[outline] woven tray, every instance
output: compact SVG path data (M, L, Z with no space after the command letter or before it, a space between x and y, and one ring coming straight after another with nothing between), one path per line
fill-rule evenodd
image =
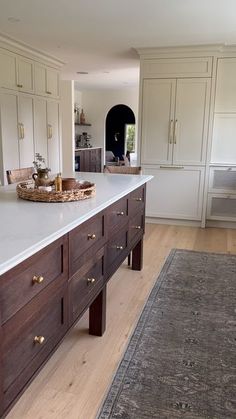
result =
M88 182L77 182L77 188L72 190L67 191L57 192L53 190L49 192L50 191L45 191L33 188L35 184L27 182L22 182L17 185L16 189L18 197L25 200L44 202L68 202L82 200L90 198L95 196L96 191L95 184Z

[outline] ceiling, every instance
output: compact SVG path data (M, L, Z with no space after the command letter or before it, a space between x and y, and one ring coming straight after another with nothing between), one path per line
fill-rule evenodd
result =
M137 85L139 73L139 60L135 48L144 47L172 46L217 43L236 44L236 0L100 0L0 0L0 32L57 57L66 63L63 69L62 78L77 80L77 88L82 90L88 88L117 88ZM78 70L90 74L77 74Z

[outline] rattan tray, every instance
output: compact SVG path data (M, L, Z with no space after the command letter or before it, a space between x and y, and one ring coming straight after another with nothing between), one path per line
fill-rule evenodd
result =
M57 192L55 190L49 191L35 189L33 183L26 182L22 182L17 185L16 189L18 197L25 200L44 202L54 203L58 202L68 202L82 200L86 199L91 198L95 195L96 191L95 184L86 181L84 182L77 182L77 188L72 190L67 191Z

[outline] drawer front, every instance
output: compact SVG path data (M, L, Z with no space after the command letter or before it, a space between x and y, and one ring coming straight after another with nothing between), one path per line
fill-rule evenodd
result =
M71 232L69 234L70 264L70 277L87 261L89 257L93 257L94 253L105 243L104 215L104 214L100 213L94 217L87 222L76 228ZM90 249L91 253L85 254L86 257L81 257L82 254Z
M120 228L127 222L128 218L128 201L127 197L124 197L117 202L110 206L107 211L107 219L108 231L112 231L117 228L118 229Z
M70 318L70 322L71 324L76 320L86 307L88 307L101 289L104 284L104 248L102 248L94 255L93 259L89 261L78 270L74 275L69 282L69 296Z
M115 235L113 239L108 242L107 247L107 259L108 273L113 272L116 270L117 265L126 257L128 244L128 226L124 227L122 231Z
M12 316L53 281L62 282L66 280L68 273L68 249L66 236L64 236L33 256L1 276L0 281L0 305L1 309L2 323L6 321Z
M133 241L134 241L139 237L143 235L144 231L144 214L142 211L141 213L137 213L133 218L132 217L129 223L129 245L131 245Z
M144 207L145 203L145 185L143 185L130 193L128 201L128 212L129 216L134 214L139 211L142 211Z
M5 395L4 400L5 409L21 390L47 357L66 331L67 327L67 320L66 313L67 307L65 286L58 291L51 294L53 295L47 295L46 290L37 297L33 299L30 303L17 313L14 317L4 324L3 329L3 387Z

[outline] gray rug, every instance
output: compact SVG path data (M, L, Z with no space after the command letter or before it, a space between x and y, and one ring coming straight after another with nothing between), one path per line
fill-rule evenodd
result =
M101 419L115 418L124 419L144 419L148 418L169 419L181 418L190 419L236 419L236 256L179 250L172 250L149 297L102 407L97 417Z

